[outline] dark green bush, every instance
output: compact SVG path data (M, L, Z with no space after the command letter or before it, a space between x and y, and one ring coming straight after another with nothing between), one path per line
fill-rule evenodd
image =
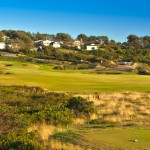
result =
M36 139L35 135L31 135L32 133L21 134L19 133L13 132L13 133L6 135L0 135L0 149L3 150L45 150L44 146L43 146L39 143L38 142L37 137Z

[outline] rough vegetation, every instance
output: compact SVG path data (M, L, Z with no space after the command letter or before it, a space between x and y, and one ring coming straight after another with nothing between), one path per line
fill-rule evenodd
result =
M77 149L77 150L90 148L95 149L97 145L93 145L92 140L88 145L86 141L91 140L85 136L91 133L89 131L88 133L86 128L93 129L98 129L117 127L125 127L148 126L150 125L150 117L149 105L150 95L145 93L132 93L128 92L124 93L109 93L93 94L89 95L85 94L81 95L74 95L60 93L56 93L48 92L38 87L18 86L4 86L0 85L0 103L1 107L0 116L1 117L0 124L0 149L21 149L19 150L29 149L29 150L33 149L37 150L42 149ZM79 119L84 121L77 122Z
M0 134L1 132L0 141L0 148L3 149L38 149L43 146L40 146L42 138L33 132L29 132L28 128L34 124L44 124L56 126L61 126L68 127L72 123L74 118L76 118L76 115L80 116L81 112L83 118L89 116L93 113L94 107L91 103L80 97L72 97L72 96L59 93L46 93L42 89L38 87L16 86L0 86L0 101L1 109L0 114L1 118L0 123ZM72 101L77 104L77 110L72 110ZM82 106L78 105L83 102ZM91 109L87 109L89 105Z
M96 106L97 112L97 118L90 121L92 122L89 123L97 125L105 123L116 125L130 126L139 125L145 125L149 126L150 124L150 94L140 93L134 92L130 92L120 93L116 92L115 93L111 93L91 94L86 94L80 95L80 96L89 100L89 101L93 101L95 106Z

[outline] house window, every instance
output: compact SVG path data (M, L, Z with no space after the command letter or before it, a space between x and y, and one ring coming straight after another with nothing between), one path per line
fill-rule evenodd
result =
M92 50L95 50L95 47L92 47Z

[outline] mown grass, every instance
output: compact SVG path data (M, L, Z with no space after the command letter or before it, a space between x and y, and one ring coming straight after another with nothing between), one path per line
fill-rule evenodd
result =
M12 73L8 75L4 74L0 74L0 84L10 85L15 84L20 85L39 86L45 89L45 88L51 91L68 92L83 92L87 93L88 92L92 93L97 92L112 92L117 91L119 92L126 91L150 92L150 78L149 76L145 76L133 74L120 74L116 75L112 74L97 74L92 70L85 70L81 71L77 70L54 70L52 66L41 64L28 63L28 62L24 63L17 61L0 61L0 66L1 70ZM6 65L8 64L12 64L12 66Z
M111 128L109 129L105 129L97 130L85 133L85 135L84 135L86 139L87 140L95 145L100 146L105 148L118 149L135 149L137 150L146 149L148 150L150 147L149 138L150 140L150 130L148 129L135 129L127 128L125 129L121 128L117 128L113 129ZM136 141L138 142L135 142Z
M114 150L130 150L128 149L136 150L140 150L144 149L145 150L149 150L150 146L149 140L150 138L150 129L148 128L130 128L132 127L124 128L114 128L98 129L88 128L88 131L87 128L84 127L77 130L72 130L60 132L56 133L51 136L50 137L51 140L57 140L64 143L71 143L75 145L79 146L84 149L101 150L109 149Z

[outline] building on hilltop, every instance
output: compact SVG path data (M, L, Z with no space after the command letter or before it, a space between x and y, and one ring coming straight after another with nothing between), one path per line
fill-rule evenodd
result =
M78 40L74 40L76 41L73 41L72 46L78 49L81 49L81 47L83 44L84 43Z
M0 42L0 49L2 50L6 48L6 46L5 42Z
M59 42L56 42L48 40L38 40L40 41L36 41L34 42L35 46L39 46L37 47L42 46L47 46L51 45L55 48L60 48L61 47Z
M35 46L48 46L54 41L46 40L40 40L38 41L34 41Z
M94 44L90 44L92 45L85 45L85 49L88 50L97 50L99 48Z
M60 48L61 46L59 42L53 42L49 45L51 45L55 48Z

